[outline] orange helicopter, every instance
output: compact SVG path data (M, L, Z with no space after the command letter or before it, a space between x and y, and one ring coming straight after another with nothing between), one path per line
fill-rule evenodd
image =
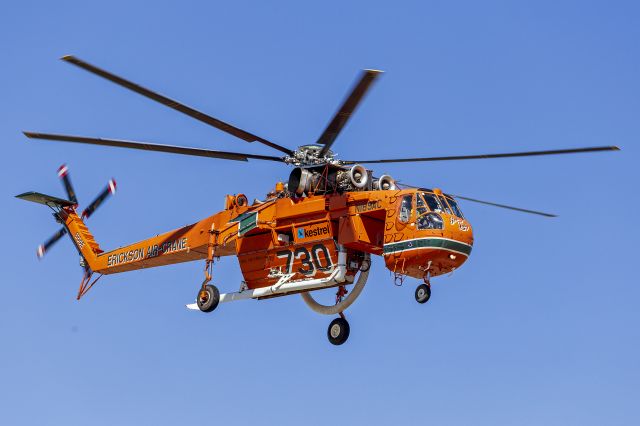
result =
M339 316L330 323L327 333L330 342L338 346L347 340L351 329L343 313L358 297L366 284L373 255L382 256L386 266L400 283L407 275L423 281L415 290L415 301L425 304L431 296L431 278L456 270L469 258L473 243L472 228L454 198L548 217L552 214L447 194L440 190L402 186L389 175L376 176L361 164L460 160L533 156L619 150L613 146L477 155L345 161L336 157L330 148L381 71L365 69L339 109L315 144L304 145L292 150L245 131L106 71L72 56L64 56L63 60L248 142L258 142L281 152L281 157L68 135L23 132L28 138L108 146L241 161L255 160L272 161L294 166L287 183L277 182L264 200L249 201L244 194L226 195L224 209L198 222L113 250L104 252L84 223L117 187L114 179L79 215L78 202L65 165L58 170L69 198L64 199L35 192L22 193L18 198L46 205L52 209L61 229L37 249L40 258L67 233L78 251L84 274L76 299L83 297L102 275L204 259L204 278L194 302L186 307L210 313L221 303L247 299L265 299L299 293L310 308L321 314ZM223 256L237 256L244 279L237 292L221 293L212 282L213 264ZM322 305L312 297L312 291L337 287L335 305Z

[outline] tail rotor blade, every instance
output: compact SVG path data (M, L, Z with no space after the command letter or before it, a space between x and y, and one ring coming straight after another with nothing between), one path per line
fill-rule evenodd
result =
M116 182L114 179L110 179L106 187L85 209L80 216L84 219L89 218L95 211L108 197L116 192Z
M52 246L59 240L67 233L66 228L63 227L43 244L39 245L37 251L37 258L42 259L45 254L50 248Z
M69 177L68 165L64 164L59 167L58 171L58 175L60 179L62 179L63 184L67 193L69 201L73 202L74 204L78 204L77 198Z

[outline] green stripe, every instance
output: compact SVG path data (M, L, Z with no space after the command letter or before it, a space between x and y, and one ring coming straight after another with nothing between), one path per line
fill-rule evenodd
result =
M421 248L441 248L463 253L468 256L470 253L472 248L470 245L451 240L434 238L424 238L408 241L402 241L384 245L383 252L384 255L399 252L406 250Z
M258 212L253 212L243 218L239 221L238 236L242 236L251 230L257 227L258 216Z
M249 211L248 211L246 212L241 214L232 219L229 220L229 222L239 222L251 215L257 212Z

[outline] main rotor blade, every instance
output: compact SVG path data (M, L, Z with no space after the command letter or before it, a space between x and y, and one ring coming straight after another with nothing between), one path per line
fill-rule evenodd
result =
M378 70L363 70L360 76L358 83L352 88L351 92L319 138L316 143L325 145L319 153L320 157L324 156L331 147L339 134L367 92L371 85L382 72Z
M557 217L557 215L534 210L526 209L507 205L475 199L467 197L456 195L450 195L456 198L462 199L464 200L482 204L521 212L549 217Z
M81 214L81 219L88 219L95 211L106 199L110 195L116 194L115 193L117 185L115 181L112 177L109 181L107 185L89 205L85 208Z
M179 154L239 161L247 161L247 159L253 159L275 161L284 161L280 157L217 151L204 149L165 145L131 141L86 137L70 135L51 134L28 132L23 132L28 138L87 144L135 149Z
M66 228L62 227L51 237L43 244L39 245L37 251L37 258L42 259L45 254L49 249L52 246L59 240L67 233Z
M416 162L444 161L453 160L485 159L515 157L536 156L580 153L606 151L617 151L621 149L616 146L603 146L599 147L592 147L568 149L551 150L493 154L469 155L434 157L424 157L393 159L366 160L356 161L343 161L343 164L368 163L393 163Z
M277 144L238 128L179 102L152 91L109 72L99 68L71 55L60 58L65 61L131 90L171 108L241 139L247 142L259 142L289 155L294 152L289 149Z
M549 213L528 209L521 208L502 204L480 200L472 198L456 195L450 194L446 194L452 197L478 203L511 210L532 214L539 215L547 217L557 217L557 215ZM419 189L425 189L414 185L406 184L401 182L397 182L400 186Z
M75 204L79 204L74 190L69 177L68 171L68 167L64 164L59 167L58 171L58 175L62 180L66 191L68 196L68 199Z

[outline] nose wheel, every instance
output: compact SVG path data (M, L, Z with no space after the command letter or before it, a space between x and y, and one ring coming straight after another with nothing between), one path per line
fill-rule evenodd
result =
M350 332L350 328L349 324L345 318L342 315L341 317L334 319L330 324L328 328L327 335L329 340L331 344L336 345L341 345L346 342L349 336Z
M415 298L418 303L423 304L427 302L430 298L431 294L430 284L422 284L418 286L417 287L415 291Z

